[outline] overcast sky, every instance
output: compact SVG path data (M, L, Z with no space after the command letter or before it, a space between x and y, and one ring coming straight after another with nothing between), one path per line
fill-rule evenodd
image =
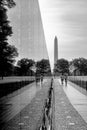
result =
M63 58L62 57L67 59L70 60L77 57L83 57L87 58L87 0L39 0L40 6L43 22L45 32L46 36L47 44L48 44L48 48L52 51L53 51L53 43L52 43L55 36L55 34L58 38L59 49L59 58ZM54 53L50 53L51 55Z
M58 52L59 53L58 56L60 58L65 58L69 60L80 57L84 57L87 58L87 0L39 0L39 2L41 13L42 21L44 29L45 37L48 50L48 53L52 63L53 63L54 45L54 39L55 35L57 36L58 40L58 47L59 45ZM18 29L20 25L19 26L18 20L20 17L19 13L20 14L21 13L19 1L21 2L21 0L17 0L17 4L15 8L10 10L9 14L13 28L14 35L13 36L13 42L11 39L11 42L15 43L16 46L20 48L19 42L20 40L18 37L17 32L19 31ZM26 11L26 10L27 9L23 8L24 11ZM27 16L28 16L28 12L27 11ZM23 50L22 46L21 49ZM28 0L30 1L32 0ZM25 51L24 53L26 53Z

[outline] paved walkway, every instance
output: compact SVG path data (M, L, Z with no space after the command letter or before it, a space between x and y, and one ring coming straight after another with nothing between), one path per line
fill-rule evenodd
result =
M55 96L55 130L87 130L87 124L81 116L77 111L72 105L70 102L70 101L65 93L63 88L65 87L61 85L60 84L58 80L59 79L54 79ZM75 102L75 97L74 100ZM77 95L76 96L77 98Z
M85 95L83 94L73 87L74 85L75 84L70 85L72 84L68 84L66 88L66 86L62 88L64 89L64 91L69 99L74 108L75 108L85 121L87 124L87 95Z
M44 82L41 87L39 83L38 84L36 87L34 83L33 86L31 88L27 86L27 89L23 90L22 91L21 93L11 98L7 101L6 102L10 104L11 104L11 108L10 105L7 109L6 107L4 108L8 110L4 110L3 116L4 114L4 121L2 123L2 129L1 128L0 126L0 130L18 130L22 129L20 130L36 130L36 129L40 124L42 117L42 111L44 106L45 100L46 99L48 94L48 90L50 86L51 81L49 78L48 80L44 80Z
M50 79L46 79L45 81L44 79L44 84L41 88L40 84L38 84L37 88L34 83L33 86L30 87L30 85L26 87L21 89L21 91L14 94L7 97L8 98L3 101L5 101L4 104L8 106L5 106L5 112L3 113L5 121L4 123L3 121L3 129L0 128L2 130L36 130L36 128L38 128L41 122L42 118L42 112L46 97L47 99L48 90L50 86ZM67 87L61 85L59 80L58 79L54 79L53 88L54 86L55 98L55 108L54 113L55 111L55 117L54 130L87 130L87 124L85 118L84 120L81 114L80 116L78 109L76 108L79 108L80 112L85 109L85 116L87 113L86 108L83 107L87 107L87 100L86 96L85 96L72 87L72 84L69 83ZM77 98L78 100L75 99ZM83 100L82 98L83 96Z

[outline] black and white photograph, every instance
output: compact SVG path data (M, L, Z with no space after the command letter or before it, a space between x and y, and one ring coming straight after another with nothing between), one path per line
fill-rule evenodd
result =
M87 130L87 0L0 0L0 130Z

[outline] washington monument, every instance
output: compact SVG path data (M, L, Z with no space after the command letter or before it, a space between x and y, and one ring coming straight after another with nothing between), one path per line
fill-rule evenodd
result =
M58 41L56 36L55 35L54 44L54 64L57 62L58 58Z

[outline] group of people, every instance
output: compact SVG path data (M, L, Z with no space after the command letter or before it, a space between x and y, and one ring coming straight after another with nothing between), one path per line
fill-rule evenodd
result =
M66 87L67 86L67 82L68 76L67 74L61 74L60 79L61 77L61 82L62 86L64 83ZM43 81L43 76L41 75L42 76L38 75L40 76L35 76L36 86L39 81L42 85Z
M67 86L67 80L68 76L65 74L66 75L62 74L61 77L61 84L63 85L65 81L65 85Z
M41 82L42 85L43 81L43 76L42 75L40 76L36 76L35 78L36 82L36 86L38 82Z

